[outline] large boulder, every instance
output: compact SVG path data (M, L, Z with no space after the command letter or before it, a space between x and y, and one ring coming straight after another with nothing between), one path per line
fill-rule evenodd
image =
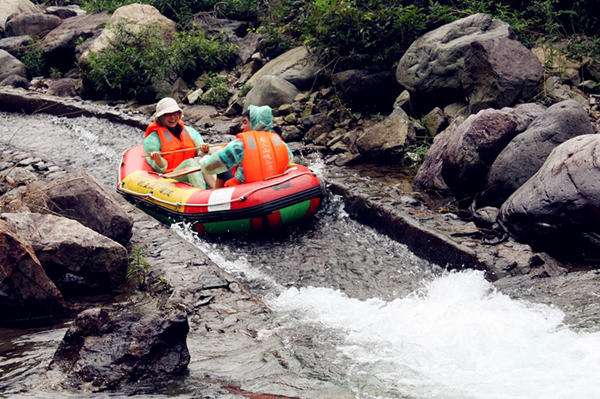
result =
M10 76L15 75L26 77L26 67L23 63L13 56L4 50L0 50L0 81L1 81Z
M33 3L29 0L2 0L0 3L0 31L2 31L5 26L8 17L14 14L25 13L37 13L41 12L40 8Z
M25 35L26 36L16 36L0 39L0 49L4 50L17 58L25 51L26 47L33 43L33 39L29 36Z
M48 184L40 183L30 184L25 192L21 193L20 202L33 212L42 213L54 213L77 221L89 228L123 245L127 244L132 234L132 220L112 195L92 177L84 173L70 173Z
M110 46L116 35L116 29L122 28L129 32L137 33L150 26L155 30L159 32L168 40L172 39L176 31L176 23L164 16L153 6L146 4L137 4L137 3L120 7L112 14L109 24L82 55L84 59L91 53L96 53Z
M514 108L504 108L500 110L487 109L465 119L457 118L441 133L437 135L414 179L414 186L422 190L444 192L450 189L458 197L470 196L480 190L485 183L485 179L491 164L511 139L523 131L540 115L545 111L544 107L537 104L530 103L518 105Z
M398 155L404 150L407 143L414 139L416 134L414 121L400 108L395 108L391 114L382 121L365 129L355 142L356 147L360 153L369 156L391 156Z
M64 306L61 293L45 273L30 244L24 239L7 223L0 221L0 306L2 310L0 314L0 324L15 323L33 323L59 315L63 312Z
M59 65L63 64L68 66L74 63L77 57L78 48L77 47L80 41L100 35L103 28L111 17L105 12L74 17L64 20L63 23L51 31L46 35L41 43L42 48L47 55L51 63Z
M5 32L7 36L19 36L28 35L34 37L42 37L49 32L61 24L62 20L58 17L53 15L38 13L22 13L9 18L6 23Z
M246 108L250 105L255 105L259 106L266 105L276 108L284 104L291 104L299 93L298 89L292 84L278 76L268 75L263 76L255 82L252 88L247 94L244 101L244 108Z
M591 257L597 261L600 254L600 214L598 210L600 197L600 134L578 136L567 141L555 148L539 170L509 198L501 207L500 220L510 233L520 240L528 242L553 254L572 257Z
M454 195L458 198L470 197L481 190L485 184L487 175L490 167L498 155L515 136L524 131L533 120L544 112L545 107L535 104L524 104L514 108L505 108L501 110L487 109L467 118L448 139L448 143L443 158L441 173L444 180Z
M462 79L465 63L465 59L473 49L473 43L483 43L496 39L513 39L514 35L509 25L486 14L475 14L443 26L427 33L413 42L400 60L396 72L396 77L399 83L408 89L418 101L425 101L433 104L435 97L449 103L454 99L461 99L465 96Z
M275 75L291 83L302 90L310 88L317 80L320 67L313 55L309 53L306 47L300 46L290 50L270 61L251 77L246 83L251 86L256 85L261 78L267 75Z
M128 256L127 251L123 246L108 238L99 234L76 221L55 215L32 213L2 213L0 218L15 229L30 242L46 273L65 295L113 292L124 282L128 264Z
M472 42L470 50L467 54L464 61L465 65L462 74L462 84L469 101L471 112L475 112L487 108L498 108L512 105L519 100L529 100L540 92L543 73L543 66L531 51L524 46L518 41L506 38L498 38L481 42Z
M511 194L537 172L552 150L560 144L578 135L593 134L594 130L587 112L575 100L568 100L553 105L531 123L527 130L513 139L498 156L491 166L486 185L485 203L497 206L501 205Z
M182 374L186 370L190 360L186 339L189 328L187 317L180 313L160 311L156 309L124 309L112 311L106 309L94 308L80 313L66 333L55 354L50 368L65 372L69 386L86 386L96 391L117 388L123 384L142 381L150 381L154 383L164 382L174 376Z
M334 74L332 82L337 92L347 104L356 109L380 110L385 109L389 110L399 93L399 87L396 82L392 73L387 71L383 72L372 73L364 70L348 70Z

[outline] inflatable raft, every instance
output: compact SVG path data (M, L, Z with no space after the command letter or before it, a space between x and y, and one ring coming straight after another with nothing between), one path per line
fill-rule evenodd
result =
M193 228L200 233L215 233L261 231L272 229L298 222L314 215L320 205L323 193L320 182L314 172L302 165L295 165L281 174L264 181L238 185L233 187L203 190L175 180L165 178L153 171L145 160L142 144L128 150L123 154L116 190L129 199L143 204L145 208L161 218L173 222L184 221L193 223Z

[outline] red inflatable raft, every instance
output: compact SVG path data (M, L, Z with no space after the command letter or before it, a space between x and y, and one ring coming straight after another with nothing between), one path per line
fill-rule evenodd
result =
M159 211L156 216L166 216L169 221L191 221L198 232L214 233L259 231L291 224L310 217L315 214L320 204L323 193L320 182L314 172L302 165L295 165L281 174L264 181L238 185L233 187L203 190L175 180L165 178L153 171L145 160L142 145L138 145L126 151L122 158L117 186L117 190L129 199L146 204L145 208L151 211Z

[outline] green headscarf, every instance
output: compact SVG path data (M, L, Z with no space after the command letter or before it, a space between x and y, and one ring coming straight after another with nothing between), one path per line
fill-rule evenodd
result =
M273 120L272 111L271 107L267 106L261 106L249 105L248 109L250 122L252 130L262 131L260 130L272 131L273 127Z

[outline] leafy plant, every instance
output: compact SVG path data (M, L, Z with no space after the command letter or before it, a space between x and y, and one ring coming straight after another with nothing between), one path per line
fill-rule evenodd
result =
M212 105L220 107L224 107L227 105L230 95L228 87L228 83L226 77L219 75L209 75L206 81L206 90L201 97L201 101L205 104Z
M123 6L135 3L149 3L149 0L82 0L81 5L82 8L89 13L94 13L103 11L107 11L110 13Z
M196 28L188 32L181 32L177 34L170 50L170 57L173 61L174 65L174 72L185 79L189 81L194 79L201 74L205 72L215 71L233 65L236 57L237 47L230 43L226 43L216 39L208 38L205 35L200 29Z
M26 48L21 57L21 61L25 64L29 77L39 76L44 75L47 69L47 63L44 52L38 41L34 41L29 45Z
M145 258L143 254L143 249L135 245L132 249L129 260L129 263L127 271L127 279L135 285L138 289L142 290L146 290L148 287L148 279L150 268L150 264Z
M136 33L128 31L122 26L116 26L115 31L115 38L109 47L97 53L92 53L80 65L82 77L84 92L93 97L109 99L127 99L134 98L141 101L154 101L156 94L156 83L167 78L171 68L168 56L169 50L160 34L151 27Z

